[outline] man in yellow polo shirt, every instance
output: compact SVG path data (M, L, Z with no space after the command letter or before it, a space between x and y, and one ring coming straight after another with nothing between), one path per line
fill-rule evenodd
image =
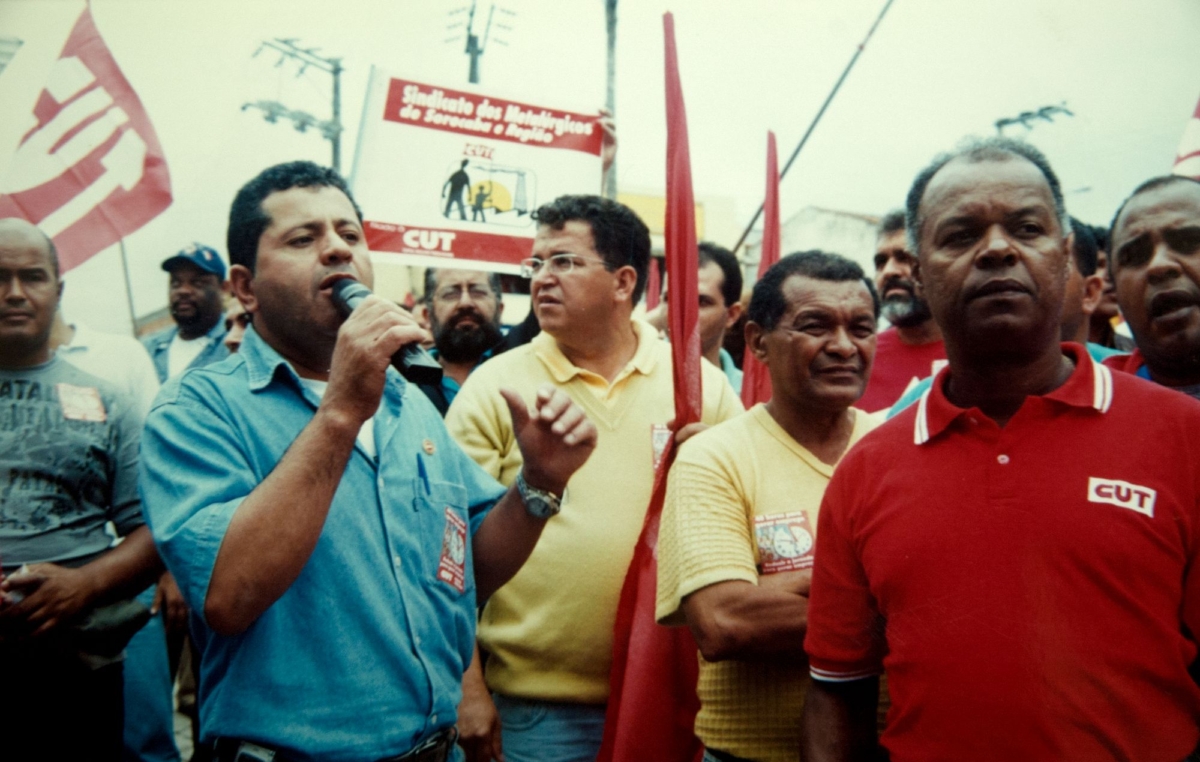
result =
M658 547L657 617L662 624L688 624L701 650L697 735L706 746L706 761L794 762L800 745L800 720L808 674L803 645L817 516L823 493L842 454L879 422L851 406L862 396L874 356L879 299L858 265L838 255L812 251L782 257L755 286L748 311L747 344L770 372L774 392L771 400L684 443L671 472Z
M632 320L632 311L645 289L651 243L646 225L626 206L597 196L563 196L537 210L538 229L531 258L524 263L531 278L532 303L543 332L529 344L507 352L479 367L467 380L448 411L447 427L466 452L503 483L512 482L522 466L506 406L498 391L501 385L519 390L530 399L546 386L564 389L600 430L598 448L568 483L561 514L549 520L537 549L516 576L488 600L479 628L478 643L489 654L485 675L499 711L506 762L592 762L599 748L608 693L614 620L620 592L650 497L655 463L671 435L668 426L674 412L670 349L647 324ZM741 413L741 404L718 367L701 362L704 423L715 424ZM465 696L479 693L464 685Z

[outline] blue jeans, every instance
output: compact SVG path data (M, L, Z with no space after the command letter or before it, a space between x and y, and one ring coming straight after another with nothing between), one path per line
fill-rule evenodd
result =
M539 701L492 694L501 721L503 754L508 762L594 762L602 741L606 706L602 704L580 704Z
M160 610L127 644L124 666L124 690L125 718L123 759L127 762L179 762L180 756L174 741L172 686L173 682L169 669L163 615ZM153 602L156 586L152 586L137 597L148 608Z

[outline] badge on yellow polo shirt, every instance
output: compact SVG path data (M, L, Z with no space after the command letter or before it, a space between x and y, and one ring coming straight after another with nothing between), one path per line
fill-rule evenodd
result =
M93 422L105 422L107 419L105 407L98 390L93 387L85 387L64 383L57 383L56 389L64 419Z
M814 538L807 513L801 511L755 517L755 532L759 554L759 566L763 575L812 568L814 561Z
M443 538L443 542L437 575L438 579L452 586L460 593L465 592L465 553L467 537L467 526L464 520L459 517L454 510L447 506L444 511L446 520Z

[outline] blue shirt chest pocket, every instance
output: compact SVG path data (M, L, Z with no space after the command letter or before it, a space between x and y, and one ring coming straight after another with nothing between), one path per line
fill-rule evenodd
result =
M460 484L431 480L421 484L416 491L413 505L422 530L421 566L423 581L429 587L453 598L469 594L473 599L475 586L471 550L471 531L467 490Z

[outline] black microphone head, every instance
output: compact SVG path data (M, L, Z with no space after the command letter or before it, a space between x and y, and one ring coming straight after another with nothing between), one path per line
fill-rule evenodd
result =
M331 289L331 298L335 306L344 316L348 316L358 304L372 293L366 286L355 280L348 278L344 278L333 282Z

